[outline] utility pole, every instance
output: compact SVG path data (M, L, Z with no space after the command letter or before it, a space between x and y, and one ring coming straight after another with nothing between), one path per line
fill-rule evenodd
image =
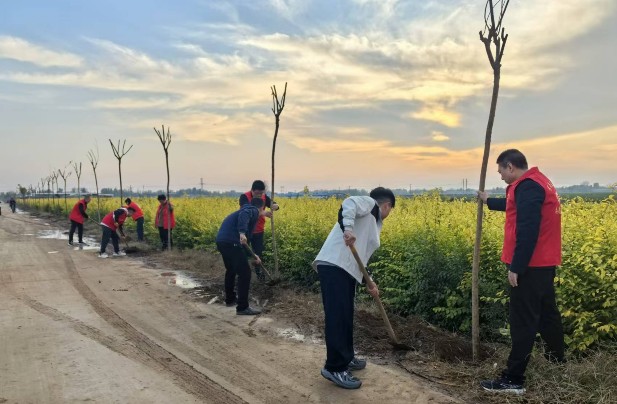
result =
M203 193L203 187L204 185L203 178L200 178L201 190Z

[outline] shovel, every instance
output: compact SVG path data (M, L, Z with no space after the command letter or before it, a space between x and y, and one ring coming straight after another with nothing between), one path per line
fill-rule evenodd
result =
M278 280L273 279L272 275L271 274L263 265L263 264L260 259L260 267L268 276L270 280L266 283L270 286L274 285L274 284L278 283ZM258 258L258 257L254 252L251 247L247 244L243 245L254 258Z
M400 342L395 334L388 317L384 307L379 296L375 296L374 299L380 311L383 320L386 326L389 335L391 339L390 343L395 349L404 350L410 350L410 347ZM370 276L358 254L358 253L354 245L350 245L349 247L367 283L371 280Z
M116 230L116 234L118 234L118 238L125 242L125 251L127 254L134 253L138 251L137 247L133 247L129 246L127 239L128 239L128 235L127 237L122 237ZM91 222L97 225L100 225L100 223L99 223L94 220L90 218L88 218Z

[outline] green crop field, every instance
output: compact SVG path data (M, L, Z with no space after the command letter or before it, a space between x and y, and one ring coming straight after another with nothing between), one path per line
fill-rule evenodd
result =
M382 234L382 245L371 261L370 266L381 289L384 302L390 311L405 314L416 314L445 329L465 333L470 332L471 312L471 264L475 227L476 201L462 199L444 200L437 194L427 194L409 199L400 199L391 215L385 222ZM558 269L557 293L567 335L566 339L572 351L583 351L601 342L617 339L617 200L611 195L601 201L589 201L578 198L564 200L562 208L563 232L563 265ZM340 200L303 198L293 199L277 198L281 208L275 215L280 272L283 278L308 288L317 289L317 278L310 265L337 218ZM481 324L484 338L498 339L507 332L507 310L508 290L504 266L499 260L503 235L504 213L487 211L485 216L480 267ZM219 226L226 215L237 209L237 198L178 198L173 200L176 211L177 227L174 231L175 246L215 251L214 239ZM159 236L153 226L157 202L154 198L135 200L143 207L146 217L146 238L156 244ZM64 215L64 199L51 206L44 200L29 200L30 206ZM271 266L273 261L269 228L267 227L265 263ZM103 214L118 206L119 198L101 200ZM87 211L95 218L97 202L94 198ZM67 201L69 208L75 203L74 199ZM128 227L134 226L129 219Z

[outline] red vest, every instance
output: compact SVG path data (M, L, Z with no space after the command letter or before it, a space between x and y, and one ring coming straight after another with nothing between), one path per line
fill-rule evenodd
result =
M155 227L162 227L165 229L169 229L169 203L168 201L162 204L159 204L156 215L155 220ZM172 210L171 215L171 229L175 228L175 224L176 225L174 212ZM159 222L162 220L162 223Z
M119 208L123 210L123 212L117 219L117 226L113 216L113 215L115 211L113 211L109 213L102 219L101 224L113 230L116 230L119 226L123 224L126 219L128 214L128 210L125 208Z
M80 212L79 207L80 205L84 205L83 206L84 213L85 212L87 208L87 204L84 199L80 199L74 206L71 211L69 215L69 219L81 224L83 224L85 219Z
M524 179L530 179L542 186L545 192L545 198L541 212L541 221L538 240L529 264L530 267L543 267L561 265L561 208L557 192L550 180L539 171L536 166L527 171L521 177L506 188L506 210L504 243L501 259L504 263L511 264L516 244L516 220L517 214L515 196L515 189Z
M266 218L262 215L260 215L258 219L257 223L254 229L253 234L259 233L263 233L265 229L265 224ZM253 198L252 193L250 190L243 195L247 196L249 203L251 202ZM262 196L262 198L264 202L264 209L265 207L266 200L266 196L265 192Z
M145 216L144 215L143 212L141 208L135 202L131 201L132 202L125 207L127 208L131 208L135 210L135 212L132 216L132 219L135 221L140 218Z

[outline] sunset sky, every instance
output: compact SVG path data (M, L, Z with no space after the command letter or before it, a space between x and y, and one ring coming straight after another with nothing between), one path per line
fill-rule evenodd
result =
M0 192L15 190L17 184L34 186L56 169L72 170L69 161L83 163L82 185L94 190L94 177L86 154L98 146L100 157L98 170L100 187L118 187L117 165L108 140L126 139L133 147L123 160L124 188L156 190L165 187L166 177L163 149L152 127L170 126L173 138L170 149L171 189L205 186L209 190L245 190L257 177L269 181L274 120L270 87L274 84L281 95L286 81L289 85L277 145L275 190L370 188L379 185L395 188L457 188L466 177L469 188L477 188L492 87L492 71L478 33L484 26L484 0L405 1L401 0L198 0L166 1L0 0ZM588 182L617 183L617 52L617 2L613 0L511 0L504 22L507 42L486 187L502 186L494 161L502 149L517 147L559 186ZM67 188L77 186L74 172Z

